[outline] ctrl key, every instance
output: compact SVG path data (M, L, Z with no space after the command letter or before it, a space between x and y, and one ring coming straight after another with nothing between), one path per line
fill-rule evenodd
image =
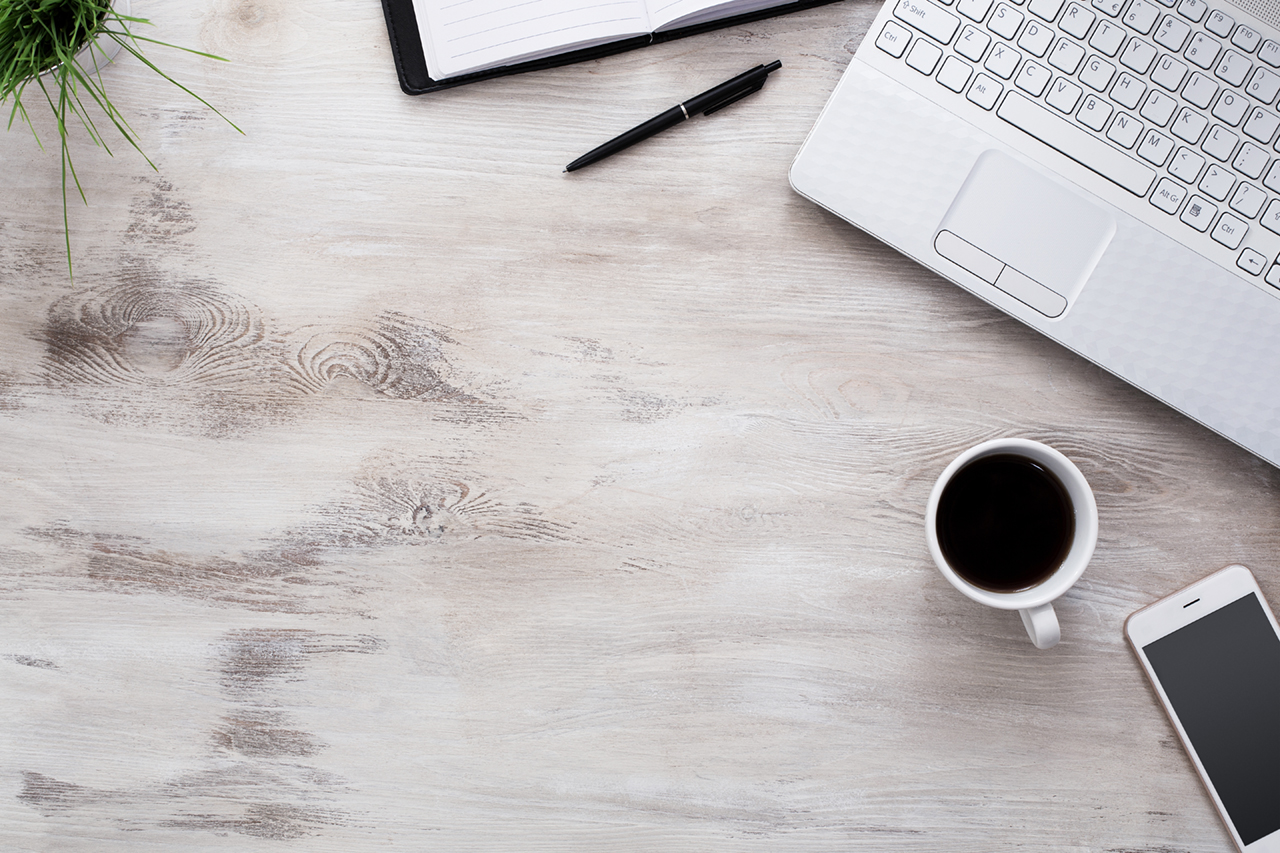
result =
M896 58L900 58L905 50L910 40L909 31L904 27L893 22L888 22L875 42L876 46L883 51Z

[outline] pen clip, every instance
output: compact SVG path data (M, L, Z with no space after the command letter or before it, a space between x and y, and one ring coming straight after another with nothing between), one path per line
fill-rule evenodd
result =
M762 89L766 80L762 78L760 81L753 86L742 91L735 93L703 110L702 115L707 116L730 105L739 100Z

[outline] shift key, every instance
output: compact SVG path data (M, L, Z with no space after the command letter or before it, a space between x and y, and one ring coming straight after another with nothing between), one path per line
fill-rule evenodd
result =
M943 44L948 44L959 26L959 19L955 16L926 0L898 0L893 13L895 17Z

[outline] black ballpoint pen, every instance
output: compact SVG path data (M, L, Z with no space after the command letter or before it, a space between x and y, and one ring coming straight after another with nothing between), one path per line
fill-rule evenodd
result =
M761 89L770 73L782 67L779 60L766 65L760 65L686 101L679 104L589 152L571 163L565 168L566 172L574 171L611 155L698 114L709 115Z

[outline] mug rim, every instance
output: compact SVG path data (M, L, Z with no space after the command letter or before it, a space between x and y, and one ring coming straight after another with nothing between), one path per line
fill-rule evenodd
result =
M926 510L926 536L931 556L940 571L955 588L973 600L999 609L1022 610L1051 602L1061 596L1080 579L1096 548L1098 526L1096 501L1087 480L1074 463L1058 450L1035 440L1016 438L990 440L969 448L954 459L939 476L931 492ZM1032 587L1012 592L995 592L971 584L952 569L942 553L937 535L936 521L937 509L943 490L960 469L977 459L1008 451L1046 465L1066 487L1075 518L1075 533L1066 559L1049 577Z

